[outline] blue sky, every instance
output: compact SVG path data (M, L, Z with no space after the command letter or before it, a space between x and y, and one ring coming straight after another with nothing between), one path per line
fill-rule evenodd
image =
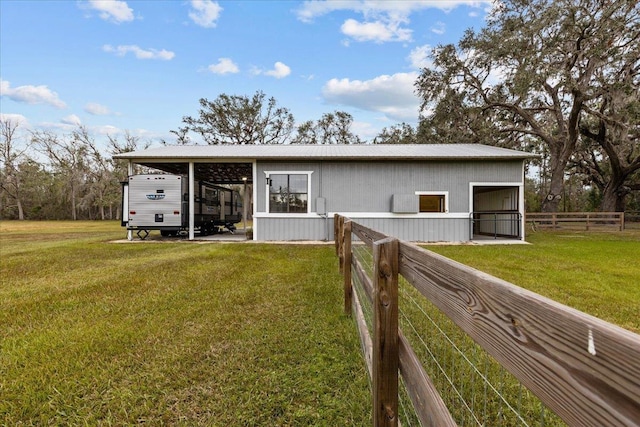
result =
M354 116L354 132L369 141L383 128L402 122L417 124L419 100L413 93L413 84L432 46L457 42L466 28L483 26L492 2L447 0L419 1L210 1L154 1L146 0L54 1L0 0L0 112L4 118L20 121L23 129L68 132L81 123L94 135L120 135L125 131L155 143L163 138L170 142L176 140L168 131L180 127L183 115L197 115L199 98L215 99L220 94L250 96L260 90L291 111L297 123L321 118L322 114L341 109Z

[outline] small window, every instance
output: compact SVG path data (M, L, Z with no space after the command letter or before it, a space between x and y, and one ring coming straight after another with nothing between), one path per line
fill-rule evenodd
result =
M446 202L446 198L445 194L419 194L419 212L424 213L443 213L447 212Z
M268 176L269 190L269 213L308 213L308 184L309 176L306 174L271 174Z

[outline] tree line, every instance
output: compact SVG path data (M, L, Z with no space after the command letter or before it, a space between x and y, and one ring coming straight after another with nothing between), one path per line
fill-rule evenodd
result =
M222 94L212 101L202 97L197 116L184 116L180 128L171 131L176 141L160 141L164 144L192 144L194 136L206 144L362 144L479 143L527 151L540 155L529 166L525 197L528 211L611 211L640 210L640 7L635 0L507 0L495 8L481 31L468 30L458 43L435 47L431 53L430 65L422 69L414 86L422 104L417 127L403 122L383 129L372 141L364 141L352 131L353 117L345 111L335 111L297 125L292 113L259 90L251 96ZM115 154L147 148L151 143L129 134L107 137L107 149L104 153L88 130L81 125L65 136L46 131L20 132L18 124L7 119L0 120L0 219L114 219L120 216L121 181L126 180L127 166L112 159Z

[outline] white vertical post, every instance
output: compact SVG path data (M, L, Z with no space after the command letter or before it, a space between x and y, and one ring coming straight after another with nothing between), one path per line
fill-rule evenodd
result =
M521 240L524 241L526 240L525 232L526 226L526 216L525 195L526 175L525 160L522 163L522 183L519 187L518 192L519 199L518 204L518 209L521 214L520 235Z
M247 177L242 177L243 182L244 186L243 191L243 228L245 231L245 235L247 229L246 225L247 207Z
M195 196L195 187L194 166L194 162L190 161L189 164L188 178L189 180L189 220L189 230L188 235L189 240L194 240L195 235L194 231L195 223L194 218L195 204L194 200Z
M257 240L256 236L258 231L258 222L256 218L257 208L256 204L258 199L257 178L257 167L255 159L252 163L252 195L251 199L252 203L251 202L252 208L252 216L253 224L252 222L253 234L253 240Z
M130 159L128 162L127 177L127 181L129 176L133 175L134 171L133 163ZM127 240L132 241L133 239L133 231L131 230L127 230ZM121 214L124 215L124 212Z

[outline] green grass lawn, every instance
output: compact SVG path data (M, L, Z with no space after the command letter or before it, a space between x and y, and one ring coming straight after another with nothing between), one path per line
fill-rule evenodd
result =
M164 242L111 243L125 234L118 222L1 222L0 233L0 425L128 425L144 423L151 425L327 425L371 425L370 390L354 323L342 313L342 283L333 246ZM437 252L636 332L640 331L640 232L616 233L531 233L528 238L532 245L494 246L429 246Z
M258 244L108 243L125 235L117 222L55 222L27 223L3 222L1 226L0 347L0 425L127 425L145 423L152 425L365 425L370 423L370 392L353 322L343 314L341 280L332 246L295 246Z

